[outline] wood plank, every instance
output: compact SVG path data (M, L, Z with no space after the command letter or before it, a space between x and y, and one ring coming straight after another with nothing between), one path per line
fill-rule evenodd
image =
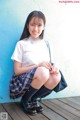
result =
M66 119L71 120L80 120L80 118L69 112L70 111L65 110L56 104L48 100L47 102L47 100L43 100L42 103L57 113L62 116ZM54 101L54 100L53 99L53 101Z
M5 111L5 110L2 105L1 103L0 105L0 114L2 112L7 112L8 116L8 120L12 120L12 119L9 115L7 111ZM1 119L1 118L0 117L0 119Z
M64 98L60 98L62 99L57 99L64 103L78 110L80 110L80 105L76 103L78 102L76 101L77 102L70 101L70 100L66 98L67 99Z
M67 98L67 99L75 103L80 106L80 102L79 97L77 100L77 97L71 97Z
M55 100L49 100L53 103L54 103L63 109L68 111L76 116L78 116L80 119L80 111L71 107L72 106L66 105L66 104L62 102L57 100L58 99L53 99Z
M73 98L78 99L80 100L80 96L77 96Z
M5 112L5 110L2 105L1 103L0 106L0 113L3 112Z
M43 114L49 118L51 120L67 120L61 116L53 111L54 110L49 109L49 108L42 104L42 105L44 109Z
M0 104L0 112L7 112L8 114L8 120L44 120L42 119L47 120L80 120L80 97L70 97L68 98L62 98L56 99L42 100L41 105L43 106L44 110L42 114L38 114L34 116L29 115L24 113L21 108L19 103L10 103Z
M39 120L44 120L42 119L46 120L50 120L42 114L37 114L34 116L29 115L24 113L25 115L29 117L30 120L36 120L34 119ZM19 103L16 103L20 109L21 109ZM21 112L21 114L24 119L24 116L22 114ZM26 119L25 118L25 120L26 120Z
M20 105L19 101L18 103L14 103L16 104L16 109L17 107L18 114L22 120L27 120L25 119L30 120L31 120L26 113L24 113L20 106Z
M13 120L26 120L27 119L27 120L30 120L30 118L27 115L25 116L25 114L21 112L21 110L17 106L15 103L3 104L4 108L8 111L9 114L10 114L10 116L12 116L12 118ZM20 115L20 113L22 114ZM22 117L21 116L22 116Z
M32 120L51 120L47 118L47 117L40 113L39 113L34 116L28 115L31 119Z

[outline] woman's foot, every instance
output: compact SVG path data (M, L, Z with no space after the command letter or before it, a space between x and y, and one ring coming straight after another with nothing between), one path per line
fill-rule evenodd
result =
M23 110L26 114L35 115L37 112L35 107L33 107L32 102L24 102L22 99L21 102L21 106Z
M40 105L39 104L38 100L33 101L32 103L34 107L35 110L36 108L37 113L41 113L43 111L43 107Z

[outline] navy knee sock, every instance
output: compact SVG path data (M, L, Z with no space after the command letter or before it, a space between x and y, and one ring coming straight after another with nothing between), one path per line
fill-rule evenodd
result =
M32 97L38 90L39 89L36 89L31 86L30 85L29 90L28 89L22 97L22 100L26 102L28 102L26 101L30 102Z
M37 99L38 98L42 98L48 95L53 91L49 89L44 86L42 86L33 96L31 100L33 101Z

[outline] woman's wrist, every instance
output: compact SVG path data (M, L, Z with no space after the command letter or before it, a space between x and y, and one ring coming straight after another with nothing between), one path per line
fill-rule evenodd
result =
M39 67L39 65L38 64L34 64L33 66L32 64L32 68Z

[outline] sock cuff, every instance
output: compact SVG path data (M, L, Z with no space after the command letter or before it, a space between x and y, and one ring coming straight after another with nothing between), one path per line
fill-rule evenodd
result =
M29 89L28 90L28 91L33 90L39 90L30 85Z
M48 91L52 91L52 90L48 88L43 85L41 88Z

